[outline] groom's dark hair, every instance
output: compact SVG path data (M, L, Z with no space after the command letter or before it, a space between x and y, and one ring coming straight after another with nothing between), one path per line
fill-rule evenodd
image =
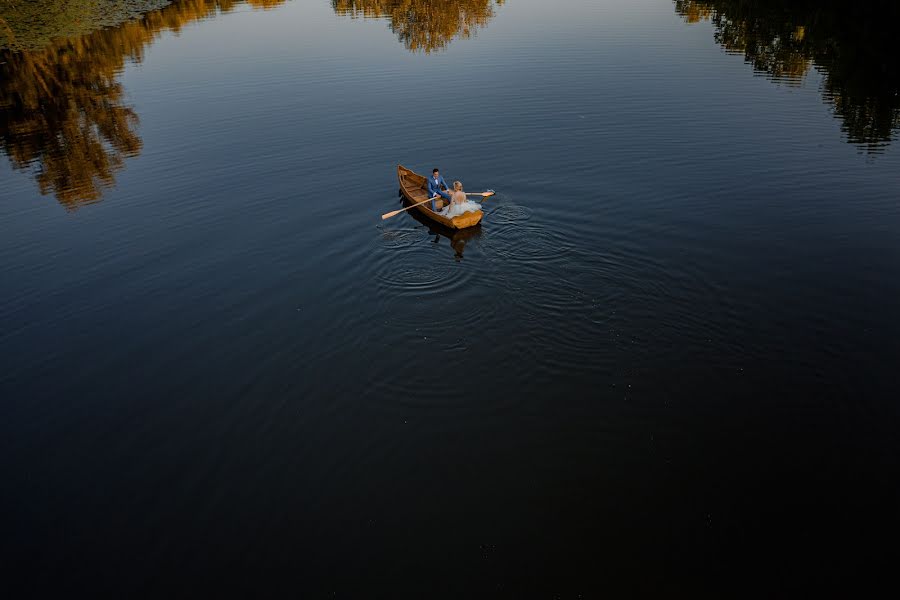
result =
M433 174L440 171L439 170L438 168L434 168L432 172Z

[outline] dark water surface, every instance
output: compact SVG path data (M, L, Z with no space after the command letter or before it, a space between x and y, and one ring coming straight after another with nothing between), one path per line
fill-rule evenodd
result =
M898 11L889 3L626 0L524 0L219 2L192 0L89 34L90 14L26 17L11 3L2 12L7 48L0 55L0 215L0 460L3 563L33 597L64 591L106 597L236 594L301 597L600 597L624 585L631 593L681 591L721 597L891 583L900 514L900 310L900 183L898 65L889 33ZM494 188L481 228L450 238L406 214L382 223L379 214L398 208L396 164L425 172L436 166L471 190ZM118 3L124 19L141 3Z

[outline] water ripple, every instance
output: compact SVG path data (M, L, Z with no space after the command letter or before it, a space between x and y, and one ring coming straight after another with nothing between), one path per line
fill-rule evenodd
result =
M374 268L379 289L396 295L421 297L449 292L462 286L470 275L470 271L460 267L456 261L445 253L437 256L421 244L398 247L393 251L382 256Z
M418 228L398 229L382 229L381 234L381 244L383 248L388 249L409 248L414 246L430 236L428 232L424 227L416 227Z

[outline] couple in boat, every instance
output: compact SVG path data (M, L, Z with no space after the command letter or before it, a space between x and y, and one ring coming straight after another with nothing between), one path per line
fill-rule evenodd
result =
M428 180L428 192L431 199L431 208L436 213L449 218L469 212L479 211L482 205L468 200L460 181L455 181L450 191L440 174L439 169L435 168Z

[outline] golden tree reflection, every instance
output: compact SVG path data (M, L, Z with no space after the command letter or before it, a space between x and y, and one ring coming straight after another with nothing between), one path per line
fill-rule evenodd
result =
M707 20L713 24L715 40L728 52L741 54L754 69L779 82L798 83L815 67L823 74L823 95L841 121L843 130L849 142L875 153L889 142L900 125L900 62L895 47L893 30L900 14L900 4L892 0L872 0L854 3L843 0L675 0L675 10L688 24Z
M98 65L89 53L66 52L67 48L54 48L55 52L13 54L2 57L6 64L0 66L0 144L15 167L22 169L37 165L36 179L42 194L54 193L63 204L70 206L99 199L101 186L113 184L113 173L122 166L124 157L137 155L141 148L141 141L134 129L138 119L133 110L122 103L123 89L116 79L118 72L116 64Z
M269 10L277 7L284 3L287 0L247 0L247 3L251 5L252 7L264 10Z
M459 38L471 38L479 28L485 27L494 15L494 6L503 4L505 0L332 0L333 9L339 14L355 17L389 19L391 28L408 50L430 52L445 48L452 40Z
M83 35L55 37L46 33L51 24L45 21L15 22L1 15L9 44L18 49L0 49L0 145L14 169L32 171L42 194L53 194L67 209L100 199L104 189L115 183L115 175L127 159L141 152L142 142L137 132L138 116L125 102L123 87L118 80L127 60L141 61L144 49L164 31L178 31L188 23L230 10L242 2L233 0L182 0L146 14L139 19ZM32 5L43 4L46 10L53 2L34 2L28 6L51 19L60 19L59 13L48 9L42 13ZM286 0L252 0L254 7L271 8ZM32 35L26 25L38 30L40 35ZM32 47L42 40L43 47Z

